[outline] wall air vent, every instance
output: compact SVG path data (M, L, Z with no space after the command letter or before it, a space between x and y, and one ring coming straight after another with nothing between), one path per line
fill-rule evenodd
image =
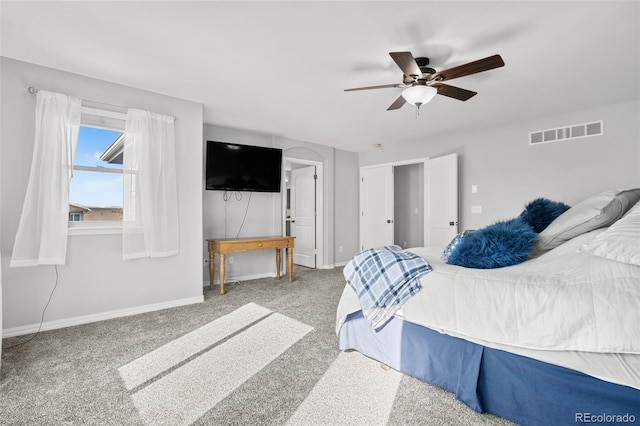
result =
M552 129L542 130L529 133L529 144L533 145L545 143L556 142L572 139L603 135L603 120L595 122L573 125Z

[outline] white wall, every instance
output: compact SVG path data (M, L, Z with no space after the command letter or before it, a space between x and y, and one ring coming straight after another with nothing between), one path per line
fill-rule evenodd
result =
M232 196L226 203L223 199L224 191L213 191L203 190L203 240L217 238L254 237L276 235L284 235L281 229L280 216L281 207L280 194L240 192L242 199L238 200ZM258 252L235 253L227 257L225 278L226 282L230 282L237 278L243 279L252 277L275 276L275 254L270 251L256 251ZM204 139L202 145L202 164L204 169L206 158L206 141L209 140L259 146L273 146L271 136L240 130L204 124ZM201 273L204 281L208 282L208 269L201 266ZM202 246L202 259L209 257L205 241ZM238 235L246 211L246 221ZM247 204L251 195L250 205Z
M62 93L97 102L143 109L176 116L176 152L179 210L180 254L169 258L122 261L121 235L70 236L68 240L67 265L59 267L59 283L46 313L45 326L60 326L171 305L202 301L201 255L202 237L202 105L195 103L1 57L1 141L2 157L0 161L1 231L0 250L2 258L3 290L3 323L6 335L35 331L55 281L54 266L8 268L28 179L34 139L35 96L26 93L29 86Z
M344 265L359 252L359 177L358 154L354 152L350 152L336 149L335 154L334 209L335 220L334 224L335 262L336 266Z
M478 228L499 220L517 216L526 203L537 197L545 197L572 205L598 192L613 188L640 187L640 101L612 105L500 127L475 129L471 131L432 137L407 146L390 148L385 147L360 153L360 167L425 157L436 157L452 153L459 154L459 201L461 230ZM604 120L604 135L532 146L528 144L529 132L589 122ZM471 205L482 207L482 214L470 214ZM478 185L478 193L470 193L473 184Z

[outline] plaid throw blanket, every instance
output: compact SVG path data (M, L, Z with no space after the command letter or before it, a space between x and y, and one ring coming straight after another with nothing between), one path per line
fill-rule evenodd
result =
M350 260L343 270L343 274L348 283L352 286L358 295L364 316L373 328L378 328L386 323L401 306L422 287L418 279L433 269L425 259L394 245L364 251Z

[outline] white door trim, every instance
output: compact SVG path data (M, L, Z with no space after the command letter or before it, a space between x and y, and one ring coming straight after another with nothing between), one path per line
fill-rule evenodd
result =
M360 169L367 169L380 167L387 166L400 166L407 165L424 163L429 160L429 157L424 157L426 158L422 158L410 160L405 160L378 164L365 166L361 166Z

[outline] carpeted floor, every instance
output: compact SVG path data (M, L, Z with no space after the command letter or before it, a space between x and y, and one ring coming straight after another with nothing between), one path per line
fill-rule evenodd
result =
M0 425L133 425L156 424L228 425L340 424L363 425L512 425L503 419L475 413L448 393L379 365L355 352L340 353L334 329L336 308L344 285L341 268L330 270L297 270L294 283L268 278L227 285L225 296L206 290L204 303L42 333L29 343L4 351L0 376ZM11 346L29 337L4 338L3 347ZM167 364L154 372L155 364L163 362ZM367 399L373 401L371 407L366 407Z

